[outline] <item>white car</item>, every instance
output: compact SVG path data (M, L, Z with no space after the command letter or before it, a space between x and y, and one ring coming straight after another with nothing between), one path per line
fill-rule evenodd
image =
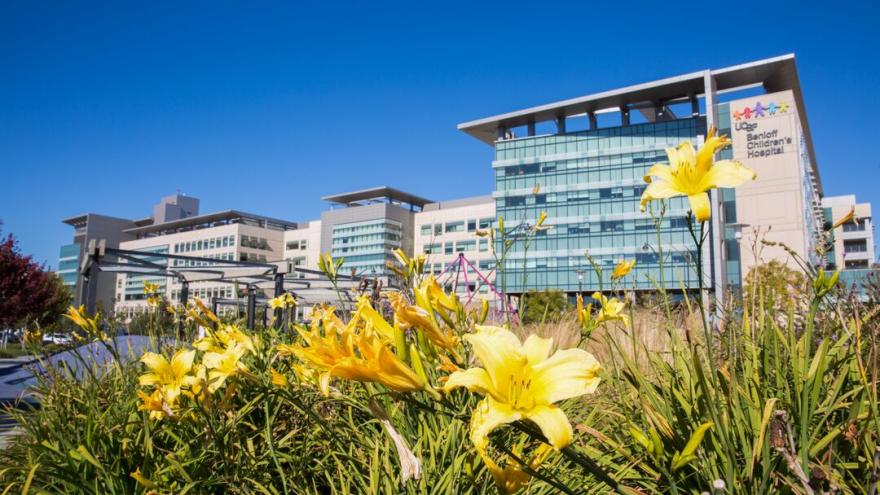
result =
M61 333L56 333L52 334L48 334L44 335L42 340L44 344L66 345L71 343L72 339L69 335Z

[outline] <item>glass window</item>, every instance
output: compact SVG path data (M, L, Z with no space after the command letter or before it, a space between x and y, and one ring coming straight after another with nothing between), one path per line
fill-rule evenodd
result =
M453 252L453 243L449 242L446 242L444 246L444 253L447 254L452 254Z
M479 242L479 250L480 252L484 252L488 251L488 240L486 239L480 239Z
M431 235L432 231L432 225L428 224L421 226L421 235L423 236L427 236Z
M464 221L459 221L457 222L452 222L446 223L445 228L445 233L458 232L464 232Z
M467 225L467 230L468 232L472 232L476 231L477 227L477 221L478 220L474 219L472 220L468 220Z

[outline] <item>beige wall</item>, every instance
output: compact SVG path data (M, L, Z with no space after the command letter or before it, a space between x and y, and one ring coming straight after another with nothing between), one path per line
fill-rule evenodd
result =
M766 240L785 244L800 256L808 260L814 243L808 222L817 227L812 201L819 201L815 195L808 201L803 179L809 170L800 157L801 135L798 111L791 91L767 94L730 102L733 157L757 173L757 179L736 188L736 205L737 223L744 224L741 251L742 272L744 276L752 266L775 258L796 267L790 254L780 247L760 246L757 260L752 249L756 236ZM737 112L742 114L747 106L751 111L760 103L763 108L775 104L775 113L764 109L764 116L736 117Z
M284 259L289 260L293 260L297 262L297 266L313 270L317 270L318 259L321 253L320 243L321 239L321 220L317 220L301 224L299 229L286 231L284 234ZM305 247L301 246L303 241L305 241ZM302 278L308 278L306 275Z
M836 222L848 214L853 206L855 207L855 215L858 220L864 223L864 230L844 231L844 225L835 228L833 234L834 240L835 262L836 266L841 269L848 268L847 261L854 262L867 262L869 267L874 261L874 253L875 247L873 233L873 227L871 207L870 203L857 203L855 195L848 195L823 198L823 206L831 209L832 222ZM864 252L845 252L845 241L858 241L864 240L868 249Z

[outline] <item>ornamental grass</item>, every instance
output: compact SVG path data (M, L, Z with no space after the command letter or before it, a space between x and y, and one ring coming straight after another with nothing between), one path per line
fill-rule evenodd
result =
M836 274L804 265L799 276L780 264L749 273L743 294L728 294L723 305L708 305L703 286L687 287L681 300L666 291L675 281L658 280L653 297L634 297L630 259L615 266L611 286L580 297L562 320L520 326L515 314L495 316L487 304L467 305L424 270L426 259L396 252L397 291L365 286L351 295L357 304L329 303L311 308L309 322L292 323L286 313L300 303L293 297L274 299L271 306L282 311L279 327L244 329L242 322L215 315L198 301L188 308L172 308L173 318L149 318L150 350L134 354L120 349L103 333L100 318L72 308L69 316L82 330L82 338L102 345L113 358L100 364L79 353L76 368L44 365L29 393L39 405L8 410L17 427L0 454L0 479L7 493L65 493L462 494L502 493L759 494L876 493L880 470L878 395L878 293L865 300L838 287ZM652 168L643 206L682 193L699 209L690 224L696 254L701 252L710 211L703 197L708 189L752 180L754 174L735 162L714 163L713 154L729 142L712 134L705 150L696 151L689 143L670 150L670 165ZM506 253L514 243L500 218L497 226L477 234L491 239L502 278ZM343 261L326 255L318 266L334 284ZM533 226L518 230L529 237L553 225L543 214ZM153 291L150 311L161 312L165 303ZM779 291L779 279L794 282ZM662 220L663 206L652 213Z

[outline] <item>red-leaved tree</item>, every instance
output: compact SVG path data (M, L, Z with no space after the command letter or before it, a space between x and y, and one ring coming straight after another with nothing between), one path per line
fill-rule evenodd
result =
M35 322L44 326L57 320L69 301L69 294L57 275L46 270L45 266L34 261L32 256L23 256L13 235L9 234L5 239L0 236L0 328L14 328Z

